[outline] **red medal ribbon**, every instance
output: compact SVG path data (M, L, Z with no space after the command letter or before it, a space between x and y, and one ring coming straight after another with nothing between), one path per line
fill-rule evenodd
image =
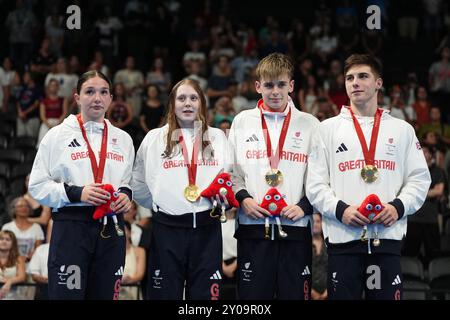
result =
M278 169L281 153L282 155L283 148L286 138L291 116L291 109L289 109L288 113L285 118L282 127L277 148L274 154L272 156L272 149L270 137L268 130L267 124L264 117L263 112L263 108L262 106L263 100L258 101L258 107L260 110L262 123L263 133L266 145L270 166L273 169Z
M181 134L179 138L179 142L181 143L183 157L188 167L188 173L189 185L195 185L196 180L197 168L197 163L198 155L199 151L200 139L199 135L196 135L195 138L193 147L193 151L191 159L189 163L187 148L184 139L183 135Z
M382 109L378 108L376 112L373 126L372 131L369 150L366 143L365 138L360 125L352 109L349 107L351 113L354 124L357 134L359 140L362 148L365 160L365 165L374 165L375 155L377 140L381 119Z
M108 131L106 122L104 119L104 127L102 137L101 148L99 158L99 163L98 167L96 162L95 155L88 140L85 128L84 128L82 119L81 118L81 114L77 114L77 118L83 137L87 145L88 153L90 160L95 183L102 183L102 182L106 160L107 148L107 133Z

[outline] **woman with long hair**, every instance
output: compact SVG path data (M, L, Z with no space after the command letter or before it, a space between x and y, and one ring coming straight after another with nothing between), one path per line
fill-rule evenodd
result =
M185 299L218 299L221 284L222 254L221 226L219 220L209 215L213 206L209 200L200 197L200 192L208 187L218 173L227 168L227 141L223 132L219 129L207 126L206 111L207 107L204 94L195 80L185 79L176 84L169 95L166 124L162 127L149 131L143 141L138 151L133 171L132 186L134 198L139 204L153 210L151 244L148 260L148 299L183 299L183 292L186 281Z
M24 282L26 278L25 267L25 258L21 256L20 257L17 240L14 233L8 230L0 231L0 300L6 299L10 300L14 300L18 298L13 287L12 286L18 283Z

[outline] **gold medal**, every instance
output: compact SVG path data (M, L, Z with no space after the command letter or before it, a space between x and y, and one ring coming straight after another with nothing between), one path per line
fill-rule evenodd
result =
M283 175L281 171L277 169L270 169L265 175L265 179L267 184L272 187L275 187L282 183L283 179Z
M379 172L378 170L375 166L371 165L365 165L361 171L361 176L363 180L367 183L371 183L377 180L379 176Z
M198 186L194 185L188 185L184 190L184 195L187 200L191 202L196 202L200 195L200 190Z

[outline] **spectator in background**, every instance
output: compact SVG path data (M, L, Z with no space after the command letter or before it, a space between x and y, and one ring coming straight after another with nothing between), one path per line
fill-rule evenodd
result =
M165 101L169 91L171 87L171 73L165 70L164 61L162 57L158 57L154 59L153 64L151 70L147 73L146 78L146 86L151 84L157 86L160 92L160 98L164 98L163 101Z
M49 44L50 53L58 58L62 53L62 49L64 41L64 37L65 17L64 17L58 13L58 7L51 7L51 14L46 18L45 23L45 31L46 35L49 39L50 43Z
M17 121L16 136L29 136L37 138L39 129L40 122L39 115L39 101L41 97L41 93L37 86L35 80L35 76L29 72L25 72L23 76L23 82L24 86L19 98L18 102L16 104L16 108L18 116Z
M9 87L8 87L6 75L4 70L0 65L0 111L5 113L8 109L9 91Z
M23 282L26 280L25 258L19 254L17 240L13 231L3 230L0 233L0 300L15 300L20 299L16 289L13 285Z
M440 235L438 222L439 208L439 202L444 193L445 178L445 174L443 170L437 166L432 152L432 148L423 143L422 148L431 176L431 185L424 203L422 207L413 215L408 217L408 231L402 253L404 255L414 257L419 257L421 250L421 245L424 244L424 256L420 257L426 268L428 264L436 255L439 251L440 245Z
M90 65L89 70L98 70L109 77L111 73L110 71L110 67L104 63L104 56L102 52L103 51L97 50L94 53L93 60L92 60Z
M313 226L313 231L312 246L313 250L312 261L312 279L311 298L314 300L323 300L327 299L327 283L328 261L328 255L327 255L325 242L322 230L322 216L318 213L314 213L313 216L314 221Z
M300 88L298 94L299 106L301 110L305 112L312 113L312 108L318 97L321 90L323 91L318 85L315 77L311 74L308 74L306 83Z
M44 234L41 228L37 223L33 223L28 220L32 211L30 204L26 201L24 197L17 197L10 203L10 213L12 217L12 221L3 225L1 230L11 230L16 236L20 255L26 258L26 262L29 262L36 249L44 240Z
M382 33L378 30L365 29L362 35L361 40L361 44L363 48L366 52L375 56L379 56L382 52L384 45L384 38Z
M431 104L427 97L427 91L425 87L423 86L419 86L416 91L416 99L413 105L413 108L416 114L416 118L415 127L416 131L419 131L422 125L423 125L430 122L430 114Z
M48 269L47 265L49 253L49 248L51 237L53 221L50 219L47 226L46 235L46 242L38 247L34 253L28 266L27 273L31 275L32 279L37 285L35 300L48 300Z
M223 96L218 99L214 107L214 111L215 110L213 123L214 127L219 127L219 124L225 119L231 122L233 121L235 114L231 100L229 96Z
M232 71L231 67L229 63L229 58L225 55L221 55L218 59L217 64L213 66L213 71L211 76L208 80L208 84L207 95L209 99L209 107L212 108L214 107L217 100L221 97L229 94L228 90L230 85L234 80L232 75Z
M298 60L300 61L307 57L311 52L311 41L310 37L305 30L303 22L299 19L295 18L292 23L290 31L288 31L286 38L287 38L289 50L290 54Z
M26 8L23 0L16 0L16 9L10 12L7 17L4 25L9 31L9 39L10 55L15 65L23 67L29 63L33 49L33 40L35 31L38 25L38 22L33 12Z
M342 107L348 105L349 101L346 91L345 86L345 79L343 74L340 74L330 81L330 86L328 92L329 99L330 99L332 103L336 106L337 110L341 110Z
M68 69L70 74L74 74L78 76L82 74L84 72L84 68L80 63L79 59L77 55L71 55L69 59L68 60Z
M184 53L183 58L183 65L187 74L191 74L192 72L191 67L192 69L192 63L196 63L198 67L198 72L204 74L206 66L205 61L206 63L206 57L205 53L201 51L200 42L197 38L188 40L188 45L189 49Z
M40 102L39 110L41 123L38 137L36 147L38 148L40 143L42 139L48 131L53 127L61 123L67 114L67 104L64 103L64 99L62 97L58 97L59 86L59 82L55 79L50 79L46 88L45 98Z
M434 165L435 164L442 169L444 168L445 156L445 150L444 146L442 142L439 138L439 134L434 131L429 131L424 134L423 139L424 144L427 144L429 150L432 155Z
M438 135L438 139L440 139L447 147L450 146L450 125L449 125L442 121L440 108L436 106L431 106L429 113L429 122L422 125L418 133L418 137L423 139L426 133L430 131L434 131Z
M318 98L312 107L311 112L311 114L317 117L317 116L320 112L324 118L329 118L334 116L338 114L339 113L337 108L333 103L332 105L331 101L324 96L319 96Z
M405 84L403 85L402 90L404 95L405 101L405 105L409 108L413 105L416 99L416 92L418 85L417 74L414 72L409 72L407 76L407 79Z
M118 33L124 27L121 21L118 17L112 16L111 7L107 5L103 7L103 11L98 19L94 23L96 33L98 41L99 50L105 58L106 65L112 65L119 53L119 38ZM103 73L109 77L109 74L104 70L98 69Z
M139 115L141 110L142 100L141 94L144 83L144 78L142 72L138 70L135 70L135 59L131 56L127 56L125 64L125 69L118 70L114 77L114 84L118 83L122 83L124 85L126 94L126 100L131 106L133 110L133 115Z
M405 103L405 99L402 91L400 85L396 84L391 88L390 100L390 104L389 108L391 116L404 120L413 125L415 118L414 109L410 106L408 107Z
M442 49L441 54L441 60L434 62L431 66L429 70L429 84L431 97L430 98L433 104L440 107L441 113L447 115L446 121L450 120L449 104L450 98L450 47L447 46Z
M222 293L221 300L236 300L236 289L237 252L237 241L234 237L236 226L236 208L231 209L226 211L225 214L227 218L227 221L221 225L222 229L222 235L223 255L222 268L224 277L223 278L223 288Z
M229 131L231 127L232 121L231 123L228 119L224 119L219 123L218 128L222 130L226 135L228 138Z
M125 264L123 273L122 282L123 285L136 285L131 287L122 286L120 290L119 300L137 300L138 296L142 296L142 294L138 293L139 287L136 287L144 277L146 269L146 253L144 248L138 246L133 244L131 240L131 226L129 222L125 222L126 250Z
M144 101L140 116L140 126L144 133L145 134L151 130L159 127L162 125L164 118L164 113L165 109L163 104L160 99L160 91L156 85L148 85L146 91L146 98Z
M256 67L258 63L257 54L256 49L250 51L242 50L241 55L237 56L231 61L230 66L233 71L233 75L237 83L241 83L245 78L250 70Z
M55 72L48 73L45 79L45 86L48 86L50 79L56 79L59 85L59 89L57 95L62 98L69 98L71 97L76 86L78 80L78 76L74 74L69 74L67 70L67 60L62 57L57 60L55 70L56 68Z
M132 136L134 136L134 130L132 126L133 116L133 111L130 105L126 102L125 89L123 83L115 83L113 89L113 100L106 114L106 118L116 127L120 128L128 133Z
M200 62L198 61L191 61L189 65L191 67L189 68L190 72L188 74L187 79L191 79L196 81L200 84L199 85L203 92L206 92L208 84L207 80L201 76Z
M38 86L43 87L44 85L45 79L48 73L52 71L53 66L56 62L56 58L50 51L50 41L48 37L44 37L41 43L41 45L37 55L32 58L31 63L30 71L34 73L36 77L35 81Z
M130 236L131 242L134 246L140 246L142 238L149 236L145 234L149 229L150 221L149 217L145 218L145 217L138 220L137 219L139 205L133 200L131 204L132 204L130 210L124 214L124 220L130 224L130 228L131 232Z
M11 99L12 94L12 87L15 77L19 75L13 68L11 59L9 57L5 57L3 61L2 66L0 66L0 112L9 112L11 108L10 107L10 102L14 99Z

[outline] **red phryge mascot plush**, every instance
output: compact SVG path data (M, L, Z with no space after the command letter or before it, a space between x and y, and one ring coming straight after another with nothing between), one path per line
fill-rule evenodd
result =
M217 175L214 179L212 183L206 189L201 192L201 196L210 199L213 203L214 208L211 212L211 214L219 203L221 206L221 213L220 220L222 223L226 222L225 209L227 205L238 208L239 204L232 190L233 185L231 180L230 173L222 172Z
M117 215L113 212L112 208L117 200L119 195L119 193L113 189L115 188L110 184L105 184L100 187L110 194L110 199L106 203L96 207L96 210L94 211L93 218L94 220L103 219L103 228L100 235L104 238L109 238L110 236L104 234L105 228L107 224L108 216L112 216L115 226L116 231L119 236L123 236L124 232L120 228L118 224Z
M370 220L371 225L374 219L384 208L379 197L375 194L370 194L365 198L361 204L357 209L360 213ZM380 246L380 241L378 237L378 229L376 223L374 227L375 231L375 237L373 242L374 246ZM361 240L367 240L366 236L368 228L364 225L363 233L361 236ZM370 246L370 236L369 238L368 249L369 253L371 253Z
M382 211L384 207L381 202L378 196L374 194L370 194L370 195L366 197L357 210L363 215L368 218L371 222L372 224L373 219Z
M283 231L280 219L280 214L282 209L288 205L283 198L283 197L276 188L270 188L267 193L266 193L262 202L260 205L263 208L269 211L272 217L274 217L278 226L279 236L283 238L287 237L287 233ZM265 217L265 238L269 238L269 217Z

